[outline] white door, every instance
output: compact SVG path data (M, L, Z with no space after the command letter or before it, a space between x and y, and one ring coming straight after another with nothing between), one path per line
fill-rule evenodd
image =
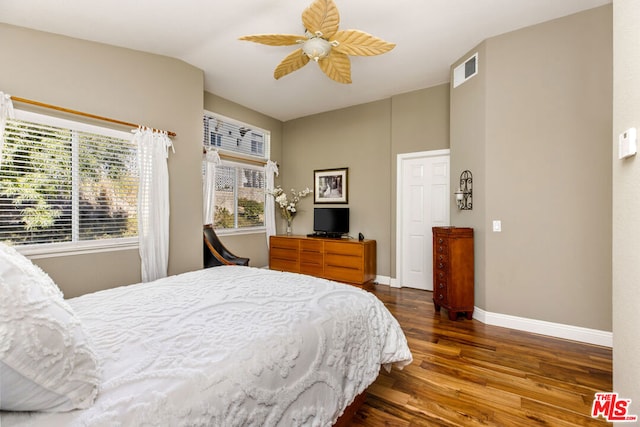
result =
M433 290L432 265L432 226L449 226L450 189L449 169L450 165L449 150L438 150L431 152L404 154L398 156L398 212L396 274L399 286L428 290Z

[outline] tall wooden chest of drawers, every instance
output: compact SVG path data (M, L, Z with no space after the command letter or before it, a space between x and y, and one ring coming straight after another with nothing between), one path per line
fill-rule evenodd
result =
M358 240L332 239L298 236L270 236L269 269L301 273L342 282L365 288L371 287L376 275L376 240L370 240L356 241Z
M438 313L441 307L448 309L448 318L454 321L459 313L464 313L467 319L471 319L474 308L474 241L472 228L452 227L433 227L433 300L435 309Z

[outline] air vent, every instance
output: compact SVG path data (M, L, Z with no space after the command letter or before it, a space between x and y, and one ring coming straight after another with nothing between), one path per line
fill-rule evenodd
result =
M463 83L477 74L478 70L478 54L477 52L455 68L453 74L453 86L454 88L458 86Z

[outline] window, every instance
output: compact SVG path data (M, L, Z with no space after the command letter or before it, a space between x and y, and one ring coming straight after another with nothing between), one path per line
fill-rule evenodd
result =
M24 111L16 111L16 119L7 121L5 140L0 159L0 240L33 249L34 245L46 251L56 252L94 246L109 246L135 242L137 234L137 193L138 189L137 148L132 142L130 133Z
M269 136L268 132L234 120L210 113L204 113L204 146L218 148L222 159L222 164L216 167L214 222L214 228L222 232L264 230L265 180L265 173L263 163L268 157L268 148Z
M264 227L265 179L264 169L251 166L224 164L216 168L214 228L219 229L244 229L256 227Z
M265 150L265 146L269 136L268 132L231 119L209 113L205 113L203 121L204 123L204 145L207 146L219 147L221 151L243 155L264 160L268 159L268 154Z

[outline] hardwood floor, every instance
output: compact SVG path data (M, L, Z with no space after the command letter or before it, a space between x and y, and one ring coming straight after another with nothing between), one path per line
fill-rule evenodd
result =
M448 321L445 311L436 314L431 299L433 293L405 288L399 289L376 285L374 292L397 318L405 333L414 358L413 363L401 370L393 369L389 374L383 370L376 382L369 387L366 401L353 418L351 425L372 427L387 426L577 426L608 425L602 418L592 419L590 414L594 393L600 391L612 391L612 351L608 348L568 341L484 324L475 320Z

